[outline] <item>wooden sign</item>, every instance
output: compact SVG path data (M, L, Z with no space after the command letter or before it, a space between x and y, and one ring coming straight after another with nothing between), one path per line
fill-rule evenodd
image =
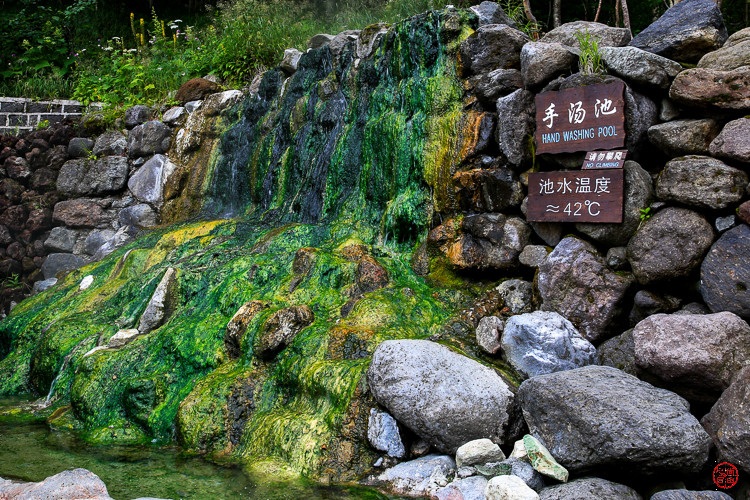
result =
M536 96L536 152L540 154L584 151L598 149L613 149L625 146L624 84L620 82L606 84L598 84L557 91L545 92Z
M627 154L627 150L619 150L617 151L597 151L587 152L581 169L600 169L623 168Z
M586 222L621 223L623 216L624 171L619 168L609 170L599 170L529 173L529 195L526 220L540 222Z

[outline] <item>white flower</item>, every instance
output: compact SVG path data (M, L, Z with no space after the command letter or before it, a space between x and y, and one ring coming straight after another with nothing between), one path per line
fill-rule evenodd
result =
M133 48L128 50L130 52L137 52L137 49Z

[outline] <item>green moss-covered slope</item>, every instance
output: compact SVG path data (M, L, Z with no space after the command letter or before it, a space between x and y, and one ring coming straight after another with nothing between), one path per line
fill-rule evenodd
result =
M327 47L308 52L300 59L300 69L288 80L276 69L266 73L259 89L225 117L232 125L197 155L212 160L175 191L172 206L200 210L205 221L178 224L147 235L96 264L71 272L55 287L20 304L0 326L0 394L35 393L50 396L53 425L77 429L94 443L176 440L191 450L252 461L279 460L307 476L347 480L364 473L374 457L366 442L366 418L371 405L363 375L376 345L389 338L425 338L439 332L469 294L441 288L443 282L461 286L461 281L443 274L424 279L411 270L411 252L424 236L434 209L452 205L449 179L476 139L477 117L462 110L461 86L455 75L457 44L471 33L477 18L465 11L430 12L395 25L381 39L372 57L357 60L353 42L335 59ZM118 330L137 328L141 316L168 267L176 270L172 302L163 325L122 347L101 349ZM314 317L281 352L270 358L255 355L264 325L280 310L295 306L308 306ZM237 354L225 341L228 322L243 305L255 300L262 305L248 323ZM80 291L79 284L86 275L94 276L93 286ZM234 219L210 220L230 213Z

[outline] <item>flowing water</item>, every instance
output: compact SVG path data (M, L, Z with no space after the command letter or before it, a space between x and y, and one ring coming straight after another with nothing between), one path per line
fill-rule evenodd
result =
M324 486L301 479L281 480L274 476L246 472L238 467L216 465L199 457L183 455L177 447L151 446L90 446L67 432L51 431L46 423L3 417L0 421L0 477L20 481L38 481L67 469L85 468L98 475L106 484L110 495L117 500L126 500L144 496L176 499L266 499L270 500L309 499L375 500L388 498L375 491L360 487ZM0 411L21 401L17 399L0 399Z

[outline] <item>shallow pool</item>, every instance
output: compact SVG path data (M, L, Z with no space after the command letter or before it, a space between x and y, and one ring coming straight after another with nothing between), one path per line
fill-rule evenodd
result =
M199 457L184 455L177 447L152 446L90 446L68 432L51 431L46 424L3 418L0 422L0 477L13 480L38 481L67 469L85 468L99 476L106 484L110 495L117 500L127 500L143 496L177 499L266 499L270 500L293 499L384 499L389 498L373 490L359 487L323 486L303 479L280 480L272 476L246 472L238 467L223 467ZM0 409L14 403L19 400L0 400Z

